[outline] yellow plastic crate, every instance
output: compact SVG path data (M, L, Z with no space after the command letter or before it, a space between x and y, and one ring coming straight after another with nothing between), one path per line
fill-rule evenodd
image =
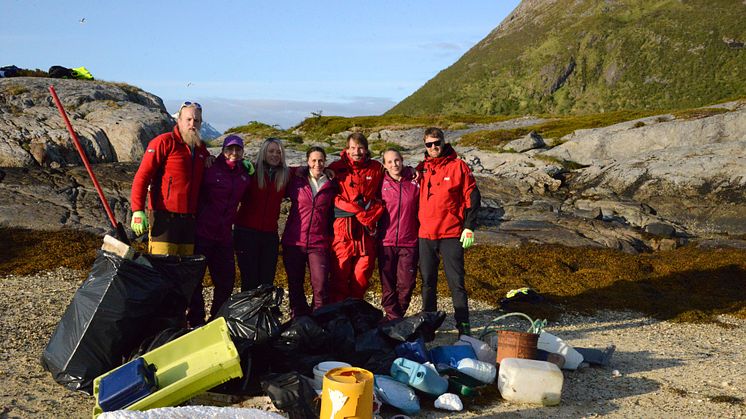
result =
M152 394L126 407L127 410L144 410L161 407L176 406L192 397L233 378L243 377L239 357L235 346L230 338L225 320L221 317L191 332L147 353L142 356L148 363L156 366L156 376L159 389ZM94 419L103 412L98 404L98 395L100 380L117 369L97 377L94 381L94 394L96 402L93 412Z

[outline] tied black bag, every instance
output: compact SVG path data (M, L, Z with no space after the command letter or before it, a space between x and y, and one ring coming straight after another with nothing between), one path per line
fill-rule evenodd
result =
M237 349L241 362L244 377L231 380L215 388L214 391L226 394L243 395L249 395L256 394L259 390L257 377L268 370L269 364L269 343L280 334L281 305L284 290L270 285L263 285L258 288L233 295L219 310L213 318L224 317L226 321L231 337Z
M262 390L269 396L272 402L275 407L288 413L290 419L313 419L319 417L320 405L316 394L309 379L296 372L288 372L290 373L268 375L261 383Z
M99 251L89 275L74 295L42 354L41 362L44 369L51 372L55 381L69 389L92 393L92 382L98 376L122 364L128 355L139 346L144 339L168 327L176 327L185 325L185 312L193 291L204 274L207 260L202 256L187 256L143 255L134 260L126 259L105 251Z

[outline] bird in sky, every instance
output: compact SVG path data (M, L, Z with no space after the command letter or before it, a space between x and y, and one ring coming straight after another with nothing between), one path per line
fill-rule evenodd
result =
M83 18L79 19L79 23L81 24L85 24L86 19L84 16Z
M187 85L187 87L189 87L194 83L191 82L190 81Z

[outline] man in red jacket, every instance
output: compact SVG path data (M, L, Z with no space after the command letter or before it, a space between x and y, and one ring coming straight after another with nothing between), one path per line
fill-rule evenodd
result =
M177 123L172 132L159 135L150 141L134 179L131 192L132 230L138 235L143 234L150 224L148 251L153 254L165 254L192 255L194 248L195 216L200 185L209 154L199 135L202 119L202 107L196 102L184 102L178 112ZM146 195L148 195L149 218L144 214Z
M332 245L332 261L330 296L331 303L343 300L348 297L363 298L375 265L376 245L376 223L383 213L383 207L380 197L380 189L383 176L383 168L380 162L371 159L366 137L361 133L353 133L348 136L346 149L341 152L341 158L329 166L338 182L339 191L334 204L334 237Z
M476 213L481 203L481 197L472 173L464 161L459 158L450 144L445 143L443 131L438 128L428 128L423 136L426 148L425 159L417 168L421 173L418 217L420 222L418 237L420 265L422 281L423 311L437 311L437 286L438 268L441 256L452 298L456 323L459 334L471 334L470 328L467 292L465 288L464 250L473 244Z

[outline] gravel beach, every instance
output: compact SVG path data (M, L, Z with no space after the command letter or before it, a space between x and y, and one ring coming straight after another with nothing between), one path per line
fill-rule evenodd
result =
M466 402L465 412L438 412L424 399L422 417L591 417L598 416L621 417L746 417L746 356L743 348L746 341L746 321L727 316L720 316L720 324L674 323L652 319L633 312L601 311L592 316L565 314L559 321L548 324L546 330L576 346L602 348L613 343L618 347L608 368L589 367L565 373L561 405L553 407L514 405L498 399L488 404ZM81 271L61 268L28 276L0 276L0 339L2 346L0 373L0 417L89 417L94 403L92 397L69 391L57 384L40 366L39 357L56 325L86 273ZM433 344L447 344L456 338L449 299L441 299L440 308L450 313ZM472 323L479 328L498 315L495 307L471 301ZM240 405L274 410L268 398L258 397L243 401ZM415 297L410 313L417 311L422 303ZM382 417L394 415L394 410L383 410ZM376 296L369 294L368 299L375 304Z

